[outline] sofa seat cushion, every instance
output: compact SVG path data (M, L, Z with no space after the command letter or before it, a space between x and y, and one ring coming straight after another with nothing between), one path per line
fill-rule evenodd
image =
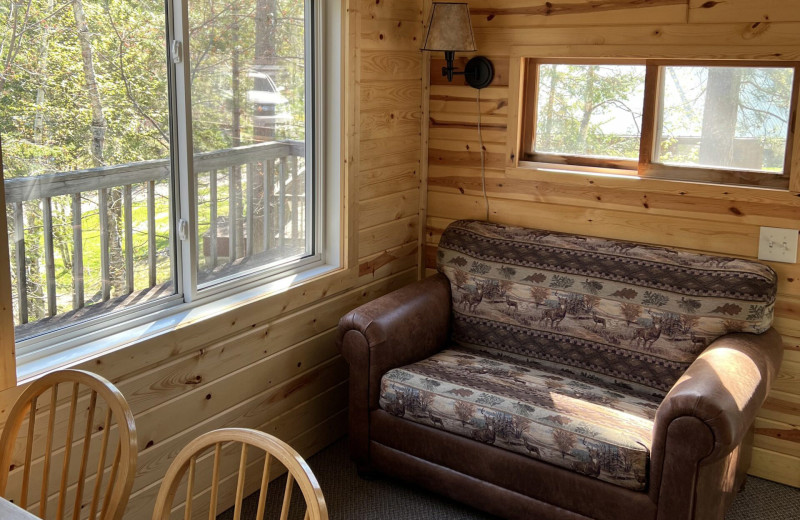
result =
M422 361L386 372L381 381L380 406L390 414L525 455L630 489L641 490L646 489L653 420L663 394L648 393L649 389L632 388L627 384L616 386L564 365L549 364L490 349L477 350L458 346L443 351Z

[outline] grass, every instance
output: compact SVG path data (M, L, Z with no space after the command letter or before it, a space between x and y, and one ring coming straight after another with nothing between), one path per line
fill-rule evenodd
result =
M72 254L71 196L53 197L54 253L57 310L59 314L72 310L73 289ZM101 283L101 238L98 202L96 191L82 194L82 235L85 301L88 305L100 301ZM26 203L26 250L30 270L33 257L38 265L38 273L29 273L29 321L33 322L46 316L46 281L43 230L39 200ZM132 186L132 231L134 274L134 290L149 288L148 242L146 184ZM172 277L171 255L169 187L166 181L156 184L155 209L156 249L156 285L168 282ZM197 204L198 224L199 269L210 269L202 253L202 236L209 228L211 208L209 174L204 172L199 179ZM229 188L227 180L224 176L219 179L217 187L217 205L218 217L229 217ZM13 225L9 226L9 235L12 239L12 273L16 279L16 261L13 252ZM14 284L14 300L15 321L19 323L19 303ZM125 249L124 226L120 224L121 237L124 263ZM246 178L243 174L241 185L243 200L246 189ZM117 268L124 278L124 264ZM112 288L111 298L118 296Z

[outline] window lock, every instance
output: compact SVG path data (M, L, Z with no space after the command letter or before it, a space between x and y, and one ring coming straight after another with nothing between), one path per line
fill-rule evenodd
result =
M178 40L173 40L172 43L171 52L172 60L174 64L178 64L182 62L183 49L182 48L182 42Z
M180 219L178 223L178 236L181 241L185 241L189 239L189 229L188 220Z

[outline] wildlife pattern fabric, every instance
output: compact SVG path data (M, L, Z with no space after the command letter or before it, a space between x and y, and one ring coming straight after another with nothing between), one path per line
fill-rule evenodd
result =
M453 337L458 344L488 347L523 356L578 368L610 383L620 381L661 391L668 390L712 340L731 332L763 333L772 325L777 279L775 272L764 264L740 259L702 255L643 244L500 225L479 221L456 221L446 228L438 247L437 268L450 279L453 302Z
M635 490L645 490L653 419L663 393L652 394L644 387L617 386L597 381L576 369L534 361L493 349L468 349L458 347L445 350L423 361L389 371L381 381L380 407L393 415L522 454L595 478Z

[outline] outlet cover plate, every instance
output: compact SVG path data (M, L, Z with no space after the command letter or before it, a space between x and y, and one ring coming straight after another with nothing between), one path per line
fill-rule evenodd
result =
M798 230L766 227L761 227L759 243L758 258L762 260L790 263L797 263L798 238Z

